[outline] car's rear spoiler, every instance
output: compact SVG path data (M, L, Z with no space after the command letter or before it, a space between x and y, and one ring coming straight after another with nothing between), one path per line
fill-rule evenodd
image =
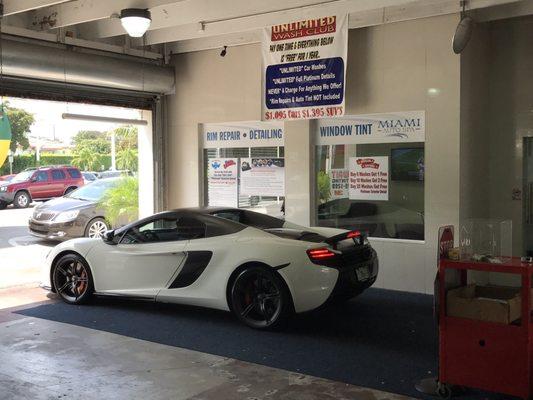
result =
M357 230L352 231L344 232L343 233L335 235L326 239L324 242L328 244L333 246L337 244L339 242L344 241L342 240L352 239L358 244L364 244L365 234Z

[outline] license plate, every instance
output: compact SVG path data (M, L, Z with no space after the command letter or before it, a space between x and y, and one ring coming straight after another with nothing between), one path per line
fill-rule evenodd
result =
M356 274L359 281L365 281L369 279L370 275L370 271L368 266L364 266L357 269L356 270Z

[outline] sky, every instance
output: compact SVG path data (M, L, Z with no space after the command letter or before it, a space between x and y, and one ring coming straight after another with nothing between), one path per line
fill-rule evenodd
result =
M80 130L87 130L108 131L120 126L119 124L115 124L74 120L65 120L61 117L63 113L84 114L108 117L134 119L142 119L142 111L133 109L87 104L59 102L53 101L27 99L8 97L2 99L9 102L10 106L23 109L34 114L35 122L31 127L30 140L30 144L35 145L39 142L47 142L55 139L60 141L65 144L70 144L73 136Z

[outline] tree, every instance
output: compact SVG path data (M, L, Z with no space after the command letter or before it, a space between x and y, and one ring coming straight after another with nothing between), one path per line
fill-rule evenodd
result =
M78 149L74 155L74 157L71 162L75 166L79 167L81 169L86 170L91 170L98 169L98 166L100 159L99 155L91 150L91 149L87 147L83 147Z
M75 146L74 152L76 153L81 151L81 149L85 148L89 148L93 152L99 154L109 154L111 150L110 140L107 138L107 133L98 131L80 131L73 137L72 142Z
M12 135L10 146L10 151L15 152L18 146L22 147L23 150L29 148L29 141L27 136L30 131L31 127L35 121L33 114L22 109L10 107L8 103L4 101L4 109L9 119L11 127Z
M317 178L317 183L320 201L325 202L329 200L331 194L330 193L331 189L330 182L330 178L328 174L324 171L319 171Z
M130 125L126 126L123 126L115 129L114 132L116 137L117 147L118 150L131 149L137 149L138 145L137 146L138 134L138 127Z
M123 177L118 185L106 191L99 205L104 209L106 217L110 224L115 227L122 223L123 224L136 220L138 217L139 195L138 194L139 190L138 179L131 177Z
M81 130L83 131L78 131L78 132L72 139L72 144L76 145L76 146L83 142L87 140L95 140L100 139L107 140L107 133L98 131L91 131Z
M118 169L134 171L137 171L138 165L138 150L130 148L125 148L127 149L120 150L117 155L116 161Z

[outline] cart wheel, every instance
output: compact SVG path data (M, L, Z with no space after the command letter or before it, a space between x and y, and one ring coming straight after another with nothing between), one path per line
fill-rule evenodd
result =
M450 386L447 384L439 383L438 390L437 388L438 395L442 398L447 399L451 399L452 395L452 391Z

